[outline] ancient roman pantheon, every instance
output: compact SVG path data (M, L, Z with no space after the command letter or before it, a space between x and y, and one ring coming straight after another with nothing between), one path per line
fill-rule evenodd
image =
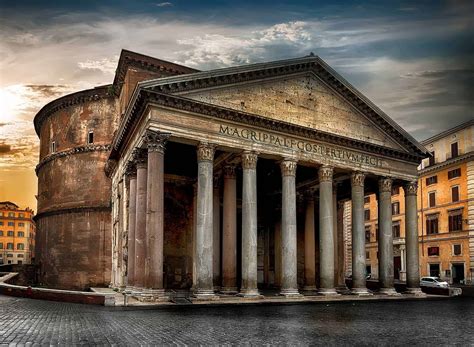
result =
M318 57L314 56L200 72L186 67L123 50L113 84L65 96L45 106L34 119L41 142L41 153L37 171L39 182L38 205L38 260L41 265L41 281L51 287L76 288L105 285L127 291L144 300L167 300L169 289L189 289L196 299L216 299L218 292L248 298L261 297L263 288L278 288L281 295L296 299L303 293L335 295L344 287L343 203L350 200L352 212L352 294L367 296L365 259L364 195L378 193L379 216L380 293L395 294L392 243L391 188L400 185L406 192L406 267L408 292L419 293L417 213L417 167L427 151L399 126Z

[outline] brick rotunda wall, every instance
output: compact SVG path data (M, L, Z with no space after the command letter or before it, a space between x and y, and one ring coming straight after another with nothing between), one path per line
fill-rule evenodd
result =
M40 159L37 168L38 183L37 246L36 262L39 266L39 280L43 285L54 288L83 290L95 286L107 286L110 281L111 259L111 211L110 207L111 181L106 177L104 169L110 149L110 143L118 122L117 99L109 94L110 87L100 87L69 95L56 100L44 107L35 118L35 126L40 138ZM94 135L93 143L88 143L88 134L92 130ZM52 153L51 145L54 140L57 149Z

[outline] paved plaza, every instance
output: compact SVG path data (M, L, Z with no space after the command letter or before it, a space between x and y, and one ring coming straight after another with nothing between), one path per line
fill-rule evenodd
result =
M458 298L433 301L373 302L255 306L215 306L199 307L179 306L155 309L121 309L98 306L53 302L0 296L0 344L38 345L130 345L145 344L201 345L242 344L334 345L402 345L410 344L472 345L474 333L474 300Z

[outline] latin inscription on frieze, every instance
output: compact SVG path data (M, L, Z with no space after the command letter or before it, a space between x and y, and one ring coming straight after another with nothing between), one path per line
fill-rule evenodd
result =
M376 157L370 155L358 153L344 149L339 148L304 140L297 139L269 133L262 131L257 131L246 128L220 125L219 132L221 134L262 144L266 144L302 152L316 154L331 159L342 160L342 161L379 167L383 167L383 161Z

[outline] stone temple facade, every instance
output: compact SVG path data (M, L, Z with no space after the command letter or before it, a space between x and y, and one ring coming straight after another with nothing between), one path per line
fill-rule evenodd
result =
M144 300L167 300L166 290L189 289L197 299L215 299L218 292L259 298L261 288L277 288L282 295L295 298L305 291L333 295L344 286L344 238L343 231L344 203L351 200L352 293L366 295L364 196L376 192L379 202L379 229L381 239L379 253L381 293L394 294L391 210L391 187L404 187L406 203L407 286L410 292L419 293L419 273L416 211L417 167L428 151L317 56L221 69L203 72L123 50L113 84L63 97L45 106L34 120L41 142L40 162L37 169L39 179L38 232L38 249L42 281L51 287L78 288L105 285L127 291Z

